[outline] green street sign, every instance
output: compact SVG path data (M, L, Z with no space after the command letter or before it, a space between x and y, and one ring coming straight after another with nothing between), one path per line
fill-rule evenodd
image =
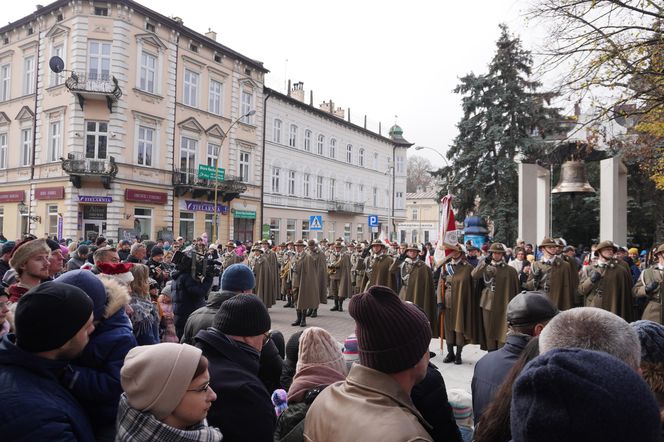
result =
M203 165L199 165L198 172L198 178L203 179L214 180L217 175L217 181L224 181L225 173L225 169L221 168L218 168L218 176L214 166Z
M270 235L270 224L263 224L262 229L262 239L269 239Z
M256 219L256 211L255 211L234 210L233 214L234 218L249 219Z

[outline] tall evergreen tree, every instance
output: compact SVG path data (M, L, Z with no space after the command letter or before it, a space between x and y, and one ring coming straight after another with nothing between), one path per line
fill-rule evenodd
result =
M501 34L496 44L496 52L489 66L488 73L483 75L468 74L460 79L461 83L453 91L462 95L463 117L457 125L459 132L447 154L452 163L435 173L445 181L451 181L451 188L456 196L455 205L459 212L460 219L471 213L486 217L494 223L494 240L510 244L516 240L518 203L518 179L516 158L532 163L543 151L543 136L557 129L561 119L557 109L545 107L548 96L537 93L540 83L530 80L532 61L531 53L523 49L519 38L510 34L506 25L500 25ZM479 197L479 208L476 203Z

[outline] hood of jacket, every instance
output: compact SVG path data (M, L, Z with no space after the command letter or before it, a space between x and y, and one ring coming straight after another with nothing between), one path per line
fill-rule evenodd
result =
M260 353L253 348L245 344L233 340L224 334L211 327L198 333L195 338L196 343L201 343L209 347L227 359L239 364L247 370L258 376L260 365Z
M120 309L124 310L124 307L130 303L131 298L127 288L114 279L108 278L100 278L106 290L107 298L106 307L104 311L103 317L107 319L116 314Z

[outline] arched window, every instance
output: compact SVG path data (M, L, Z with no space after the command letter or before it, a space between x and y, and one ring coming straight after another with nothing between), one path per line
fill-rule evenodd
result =
M281 139L282 121L278 119L274 119L273 130L273 142L277 143L281 143Z

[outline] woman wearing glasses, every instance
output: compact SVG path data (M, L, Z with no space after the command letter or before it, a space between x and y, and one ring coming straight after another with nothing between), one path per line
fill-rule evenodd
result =
M206 418L209 408L217 396L211 387L207 360L198 348L186 344L168 343L135 347L128 354L121 372L121 383L125 392L121 398L116 425L117 433L116 441L203 441L210 442L223 440L220 430L207 425Z

